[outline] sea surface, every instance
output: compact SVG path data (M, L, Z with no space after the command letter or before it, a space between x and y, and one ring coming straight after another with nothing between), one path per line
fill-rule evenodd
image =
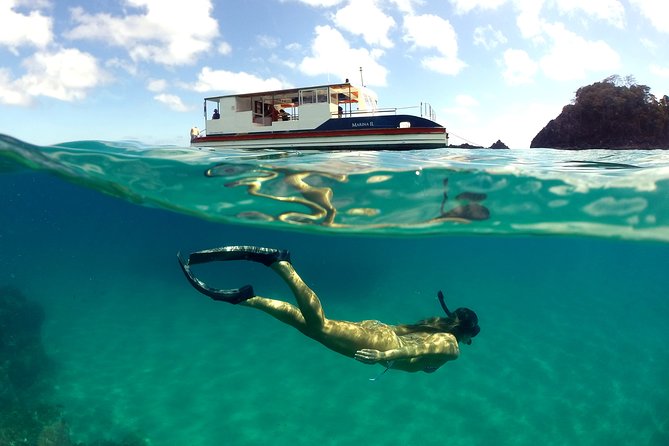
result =
M215 151L132 142L79 141L41 147L0 135L0 290L7 285L44 308L41 342L49 361L39 399L58 408L60 424L72 443L120 442L130 434L151 446L326 445L669 445L669 151L478 150L442 149L409 152ZM469 307L477 312L482 330L470 346L462 346L460 358L431 374L390 371L372 381L383 370L334 353L263 313L210 300L190 287L178 266L175 253L242 244L290 249L295 269L320 297L328 318L406 323L443 314L435 295L443 289L449 307ZM250 262L228 262L202 267L215 286L231 288L250 283L260 295L294 301L289 289L271 270Z

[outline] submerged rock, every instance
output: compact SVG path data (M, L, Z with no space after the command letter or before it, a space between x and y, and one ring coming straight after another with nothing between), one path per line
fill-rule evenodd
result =
M45 426L38 437L37 446L74 446L70 438L70 430L66 423L61 419L56 421Z
M43 309L38 303L30 301L17 288L7 287L0 287L0 445L73 446L69 427L63 418L60 406L45 402L50 400L52 369L51 361L46 354L42 344L41 331L45 316ZM147 446L147 440L138 435L130 434L117 441L102 440L88 444L92 446ZM81 443L75 443L79 446L87 446Z
M50 366L50 362L44 350L41 340L41 329L44 318L44 311L39 304L27 300L21 292L13 288L3 286L0 290L0 405L13 405L19 400L29 399L41 391L40 387Z

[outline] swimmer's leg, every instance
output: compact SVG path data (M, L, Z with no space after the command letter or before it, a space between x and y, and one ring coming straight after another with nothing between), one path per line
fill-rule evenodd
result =
M304 282L296 272L290 263L290 255L288 251L250 246L227 246L219 248L192 253L186 261L178 254L179 263L186 277L194 288L215 300L236 304L243 303L247 306L259 309L307 333L317 334L322 332L326 321L321 304L317 296ZM226 260L248 260L261 263L270 267L279 274L291 289L297 300L299 311L292 305L285 302L255 296L252 286L246 285L237 289L216 289L210 287L196 277L190 269L191 265Z
M304 334L316 340L332 350L349 357L353 357L357 351L363 348L370 348L384 351L399 347L397 337L389 328L376 330L372 327L366 326L356 322L333 320L326 318L320 301L316 294L306 284L297 273L288 261L279 261L269 266L277 272L290 287L297 301L299 309L305 324L304 328L298 328ZM246 302L252 302L255 298Z
M304 333L307 325L301 311L293 305L287 302L256 296L240 303L241 306L246 306L260 310L268 314L278 320L295 328Z
M314 291L310 289L297 273L288 261L283 260L273 263L270 267L288 284L296 298L299 309L305 321L307 330L313 334L322 332L324 328L326 320L321 303Z

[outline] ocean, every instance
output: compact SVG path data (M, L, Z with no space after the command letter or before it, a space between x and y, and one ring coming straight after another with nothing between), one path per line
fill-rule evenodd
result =
M204 446L231 445L669 445L669 300L669 151L452 150L448 149L402 152L214 151L168 146L148 146L138 142L78 141L39 147L0 135L0 304L32 306L35 319L23 320L0 307L0 423L0 444ZM319 296L328 318L354 321L372 319L396 325L443 314L436 296L443 289L449 308L468 307L477 311L481 332L470 345L462 345L460 358L429 374L391 370L371 382L384 369L340 356L262 312L210 300L194 290L181 273L175 254L228 245L253 245L290 250L295 269ZM290 290L271 270L251 262L226 262L201 267L216 287L231 288L251 283L260 295L295 302ZM25 330L36 327L24 352L10 329Z

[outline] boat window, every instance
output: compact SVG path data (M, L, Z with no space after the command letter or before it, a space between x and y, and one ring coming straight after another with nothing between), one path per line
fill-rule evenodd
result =
M251 108L252 103L251 98L245 97L237 97L236 100L236 111L239 112L249 111L253 108Z
M327 88L321 88L317 89L300 90L300 103L303 104L324 103L328 103L328 92Z
M220 110L220 98L212 98L208 99L205 99L204 106L204 115L206 120L212 119L213 117L214 110Z
M300 104L306 104L315 103L316 101L315 90L303 90L301 91L300 92Z
M254 100L253 102L254 106L254 110L253 111L255 116L265 116L264 105L262 101L263 100Z

